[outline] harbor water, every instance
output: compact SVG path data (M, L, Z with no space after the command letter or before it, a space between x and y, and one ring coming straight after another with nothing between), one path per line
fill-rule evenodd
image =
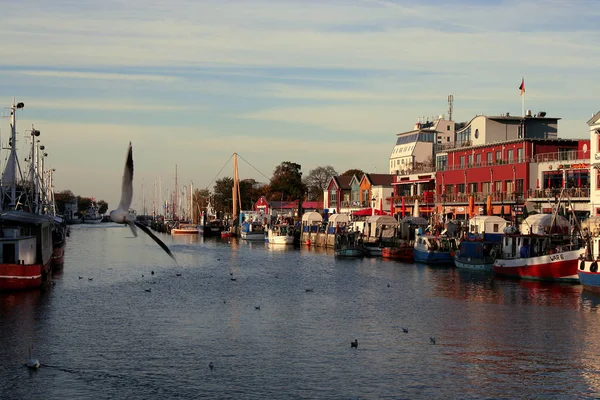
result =
M134 239L128 227L107 224L73 226L68 241L64 268L44 290L0 294L0 399L84 399L272 399L559 398L596 398L600 396L600 297L582 291L581 286L499 279L489 274L376 259L336 260L331 250L273 246L230 239L209 239L159 234L177 256L177 265L144 233ZM30 345L42 367L35 371L25 368ZM357 339L356 349L349 344Z

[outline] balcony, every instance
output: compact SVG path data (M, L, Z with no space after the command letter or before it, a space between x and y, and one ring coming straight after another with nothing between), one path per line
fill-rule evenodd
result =
M566 188L563 193L563 188L541 189L530 189L527 194L529 199L555 199L556 197L560 197L562 192L563 198L569 198L573 200L581 200L588 201L590 196L590 188L583 188L575 187L573 188Z

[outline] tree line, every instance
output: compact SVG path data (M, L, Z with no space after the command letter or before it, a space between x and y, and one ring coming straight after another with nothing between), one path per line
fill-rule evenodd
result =
M337 171L330 165L317 167L309 171L308 175L303 177L300 164L288 161L284 161L276 167L271 178L268 183L262 183L252 179L244 179L239 182L240 193L239 204L242 210L250 210L255 202L262 196L271 201L322 201L324 192L331 178L338 175ZM232 177L227 176L216 180L212 190L207 189L195 189L193 195L193 205L196 215L205 210L210 202L215 211L224 214L231 213L233 206L233 190L234 182ZM103 200L95 200L91 198L74 195L70 189L55 193L55 199L59 213L64 213L64 205L77 200L78 209L80 213L85 212L94 200L98 206L100 214L104 214L108 209L108 204ZM343 176L362 175L363 171L359 169L350 169L341 174Z

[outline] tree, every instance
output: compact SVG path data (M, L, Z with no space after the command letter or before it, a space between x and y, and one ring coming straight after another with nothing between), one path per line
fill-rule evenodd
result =
M193 223L198 223L201 212L205 210L208 204L211 194L208 189L195 189L193 195L193 209L194 219Z
M280 200L282 199L288 201L302 199L307 190L306 186L302 181L301 165L287 161L286 161L277 166L271 179L270 187L271 197L272 200ZM279 194L280 198L276 198Z
M362 170L358 169L350 169L341 174L341 176L350 176L357 175L358 179L360 179L364 174L364 172Z
M213 205L216 211L231 213L232 207L232 192L234 183L232 177L225 177L220 179L216 180L213 189L214 196L213 197L214 204Z
M304 184L307 186L308 192L308 200L322 200L324 189L325 191L330 180L333 176L337 176L338 174L333 167L328 165L329 166L320 166L310 171L308 175L304 180Z
M108 202L107 204L104 200L100 200L96 202L99 209L98 212L101 214L103 214L107 212L108 210Z
M253 203L255 203L263 193L264 191L263 189L266 185L257 182L253 179L244 179L239 182L240 190L240 199L238 199L241 210L251 210Z

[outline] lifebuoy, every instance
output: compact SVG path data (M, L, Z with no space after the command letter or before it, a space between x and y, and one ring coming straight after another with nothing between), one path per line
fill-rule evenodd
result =
M490 257L495 260L496 256L496 250L494 249L493 248L490 252Z
M580 270L584 270L585 266L585 262L583 259L580 264Z
M598 271L598 265L596 261L594 261L590 266L590 272L594 272L594 273Z

